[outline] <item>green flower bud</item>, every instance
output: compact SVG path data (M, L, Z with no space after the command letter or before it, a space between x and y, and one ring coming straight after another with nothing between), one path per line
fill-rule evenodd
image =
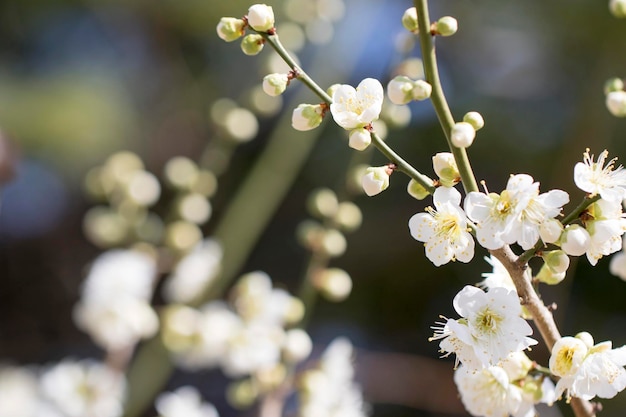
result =
M219 22L216 29L219 37L227 42L231 42L243 36L244 32L245 24L244 20L231 17L222 17Z
M444 152L435 154L432 159L434 171L438 176L442 185L448 187L452 187L460 181L460 175L454 156L450 153Z
M388 83L387 90L387 95L390 100L393 104L400 105L406 104L413 100L413 96L414 82L409 78L405 76L396 76Z
M568 256L564 251L560 250L555 250L551 251L547 251L542 253L542 257L544 261L546 266L554 273L560 274L566 272L570 264L570 260Z
M622 91L624 88L624 83L622 79L615 77L606 81L604 85L604 91L605 95L611 93L609 92L618 91Z
M540 282L550 285L555 285L561 282L566 276L566 272L557 273L552 270L547 264L544 264L535 278Z
M297 130L304 131L312 130L321 124L322 120L322 105L301 104L292 112L292 127Z
M609 4L609 8L614 17L621 18L626 18L626 0L611 0Z
M241 44L241 48L244 54L251 56L259 54L263 48L264 44L264 40L262 36L258 34L249 34L243 38Z
M453 35L457 32L458 28L458 23L456 19L450 16L444 16L437 21L435 25L435 32L440 35L446 37L444 36L449 36Z
M407 189L408 194L414 198L418 200L422 200L430 195L429 191L425 188L419 183L413 179L411 179L408 184Z
M475 137L475 130L473 126L469 123L465 122L457 122L452 128L450 136L450 139L453 145L459 148L466 148L470 146L473 142Z
M365 150L369 146L371 142L371 133L366 129L362 128L358 128L350 131L349 136L349 147L356 150L361 151Z
M427 82L423 80L416 80L414 84L412 92L413 99L420 101L430 98L432 91L432 86Z
M402 17L402 24L404 28L413 33L417 33L419 29L417 11L415 7L411 7L406 10L405 11Z
M468 123L472 125L473 126L475 131L477 131L484 127L484 120L481 114L477 112L473 111L465 114L463 118L463 121Z
M279 95L283 93L286 89L289 82L289 78L287 74L279 73L273 73L267 75L264 77L262 86L264 92L270 96L274 97Z

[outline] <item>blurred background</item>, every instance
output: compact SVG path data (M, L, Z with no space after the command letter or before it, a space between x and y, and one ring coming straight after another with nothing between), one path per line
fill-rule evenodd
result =
M72 310L88 265L102 250L84 237L83 215L96 203L85 194L84 176L114 152L130 149L142 158L147 170L161 177L165 163L174 156L185 156L198 161L226 161L213 202L213 216L202 229L209 237L227 211L229 202L276 129L300 102L316 102L315 97L296 82L279 100L259 96L261 78L277 66L269 47L256 57L244 56L237 42L227 44L217 37L215 28L221 16L242 17L251 3L243 1L192 0L128 1L51 0L0 3L0 302L0 360L20 364L43 364L66 357L99 357L100 351L73 325ZM569 191L573 207L583 196L572 183L573 167L588 146L596 155L606 148L612 156L626 158L626 120L613 118L604 107L603 83L609 78L626 76L626 22L610 16L606 2L596 0L536 2L438 0L431 5L432 19L451 14L460 21L456 36L436 40L440 71L452 111L457 119L470 110L480 111L487 123L468 152L478 180L485 180L490 191L500 192L511 173L528 173L541 183L541 190L560 188ZM388 190L372 199L361 195L354 200L363 211L363 227L349 235L346 254L331 262L352 275L353 293L344 303L317 302L308 326L315 345L323 346L337 335L347 335L358 349L359 379L375 416L429 416L464 415L453 390L427 401L411 391L432 372L451 377L453 360L427 361L438 357L437 345L426 341L439 314L455 318L451 299L466 283L476 283L491 267L481 259L487 252L479 249L471 265L452 263L436 269L424 256L423 246L408 234L407 219L430 203L416 201L406 194L407 179L396 173ZM356 84L365 77L376 77L386 84L406 58L420 54L404 33L399 20L410 1L352 0L342 1L271 1L284 43L295 51L303 66L324 88L336 82ZM327 121L310 135L288 129L285 141L312 143L307 161L293 169L294 181L239 273L261 269L287 289L296 292L308 254L295 237L298 224L309 216L304 203L310 191L319 187L342 187L353 151L346 146L345 132ZM612 340L615 347L626 344L626 283L608 273L608 259L602 259L594 269L582 258L561 285L541 292L546 301L558 303L556 314L563 335L589 330L598 341ZM410 122L388 130L387 142L422 172L432 176L431 156L447 148L430 102L412 103ZM237 415L223 400L223 378L216 371L189 375L176 373L169 385L196 382L224 416ZM220 121L219 104L226 97L254 114L256 123ZM229 156L211 153L211 144L229 134L243 141ZM626 403L623 395L604 403L603 417L622 416ZM547 353L539 346L533 357L547 365ZM371 165L384 165L387 161L373 153ZM279 159L289 160L292 156L287 146ZM251 203L248 216L256 216Z

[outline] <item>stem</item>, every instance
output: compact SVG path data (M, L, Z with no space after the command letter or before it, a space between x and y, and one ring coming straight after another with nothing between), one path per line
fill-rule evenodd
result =
M450 149L456 161L462 181L465 192L478 191L478 186L470 163L465 149L456 147L451 143L451 130L455 123L443 91L439 76L433 36L429 29L431 25L428 10L427 0L414 0L414 4L417 10L419 30L419 37L425 76L426 81L432 86L431 100L436 113L445 135Z
M297 64L282 44L277 34L271 34L258 32L296 74L296 78L303 82L314 93L324 102L329 105L332 104L332 98L301 68ZM391 162L397 166L397 170L402 172L417 182L432 194L435 190L434 181L425 175L419 172L405 160L396 153L376 134L372 131L371 136L373 145Z

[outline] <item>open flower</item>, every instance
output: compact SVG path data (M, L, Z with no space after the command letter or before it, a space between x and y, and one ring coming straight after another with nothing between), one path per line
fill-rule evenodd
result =
M537 341L527 336L532 335L532 329L526 321L521 318L522 310L517 293L503 288L492 288L487 292L472 286L465 286L455 297L453 301L454 308L462 318L457 320L449 320L440 328L435 328L435 333L430 340L436 340L443 339L440 345L442 352L455 353L464 366L470 369L479 369L501 364L511 353L522 351L530 346L537 344ZM469 349L473 350L473 355Z
M467 263L474 257L474 241L468 230L468 220L460 206L461 195L455 188L439 187L434 193L433 198L435 209L428 207L426 213L417 213L409 219L409 227L412 237L421 242L425 242L426 250L426 255L437 267L453 260L457 260Z
M579 162L575 165L574 172L574 180L577 187L593 196L599 195L604 199L613 202L621 202L626 196L626 172L622 166L615 167L616 157L607 162L608 155L608 151L604 150L594 163L594 156L589 154L588 148L583 155L583 162Z
M366 78L355 88L349 85L340 85L334 90L332 98L333 102L330 106L331 113L336 123L345 129L350 130L366 126L378 119L381 111L384 97L383 87L378 80L370 78Z

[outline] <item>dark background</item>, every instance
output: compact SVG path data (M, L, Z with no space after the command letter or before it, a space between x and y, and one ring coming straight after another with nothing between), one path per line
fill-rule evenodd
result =
M81 182L88 169L116 151L126 149L139 153L150 171L160 174L165 161L178 154L196 158L218 133L208 114L212 102L226 96L246 105L246 94L267 72L262 65L272 52L267 47L258 58L243 56L236 41L228 45L216 36L215 27L221 16L241 16L248 10L248 2L207 0L119 1L7 1L0 3L0 127L15 151L16 175L3 189L0 217L0 359L21 364L41 364L65 358L102 355L73 324L71 314L87 264L100 252L82 236L83 212L92 204L84 195ZM583 196L572 181L573 166L588 146L596 155L606 148L614 155L626 159L626 121L613 118L604 107L603 83L607 78L626 75L626 21L611 17L605 1L516 2L499 0L432 2L431 18L452 14L460 23L456 36L437 40L442 80L456 119L469 110L480 110L487 123L468 152L478 180L486 180L490 191L500 192L510 173L528 173L541 183L541 189L561 188L569 192L573 207ZM332 264L348 271L355 282L352 296L343 303L318 302L309 329L320 348L337 335L346 335L365 352L392 352L437 358L437 345L426 342L437 315L455 316L450 301L464 284L478 282L489 267L481 258L487 253L479 248L471 265L452 263L436 269L425 258L422 245L408 235L407 219L430 203L413 200L405 193L406 179L395 173L389 189L375 198L357 197L364 214L363 228L348 236L348 252ZM387 80L402 56L393 46L402 29L399 20L409 1L348 1L344 20L334 23L335 37L331 45L309 45L298 54L304 67L325 86L338 81L355 84L366 76ZM294 292L307 256L293 234L298 223L307 217L304 201L313 188L341 183L352 151L346 147L343 131L327 121L317 145L242 271L263 270ZM625 344L626 283L608 273L608 259L602 259L594 269L581 258L560 286L543 290L544 300L558 302L557 319L563 335L589 330L598 341L612 340L615 347ZM429 102L412 104L413 118L409 127L391 131L387 142L421 171L433 176L430 159L435 152L445 151L445 142ZM260 118L259 137L239 148L213 202L215 215L204 231L209 235L280 117L290 117L290 107L278 115ZM177 375L171 385L192 381L201 383L208 399L215 402L223 415L231 413L222 400L223 380L216 372L190 376ZM411 404L410 398L395 405L378 403L373 393L375 416L432 416L444 414ZM625 399L604 400L605 417L621 417ZM282 2L273 1L278 23L287 19ZM546 365L546 351L536 347L535 356ZM372 164L381 165L388 162L375 153ZM416 368L415 375L428 379Z

